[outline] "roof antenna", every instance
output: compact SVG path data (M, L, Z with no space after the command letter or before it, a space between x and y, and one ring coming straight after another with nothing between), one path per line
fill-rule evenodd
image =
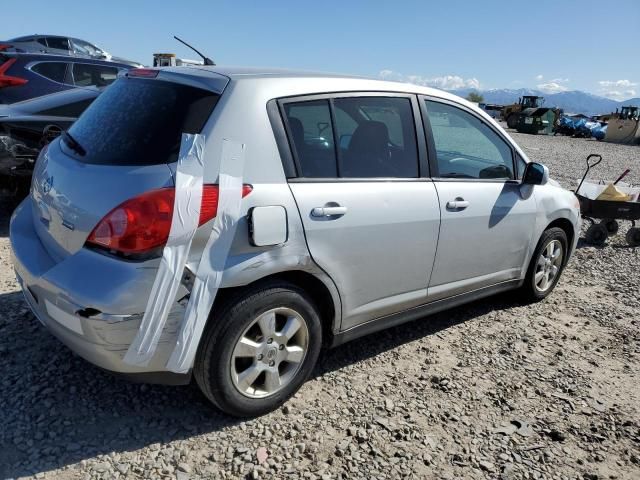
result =
M174 35L174 39L175 39L183 44L192 50L199 55L203 59L204 65L207 65L212 66L216 64L209 58L204 55L199 51L189 44L178 37Z

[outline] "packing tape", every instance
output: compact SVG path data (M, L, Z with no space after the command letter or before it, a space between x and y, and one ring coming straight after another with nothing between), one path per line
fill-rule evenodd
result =
M164 248L162 257L139 329L123 360L128 364L138 366L146 366L154 355L158 342L170 311L175 302L193 238L198 227L202 198L204 165L203 160L204 145L205 141L204 136L197 134L183 134L180 149L176 174L173 214L168 241Z
M183 322L180 328L176 345L166 366L168 370L178 373L187 373L193 363L199 343L221 282L228 254L232 244L241 212L245 150L245 144L226 139L223 139L219 178L219 199L217 215L213 223L212 230L197 268L196 275Z

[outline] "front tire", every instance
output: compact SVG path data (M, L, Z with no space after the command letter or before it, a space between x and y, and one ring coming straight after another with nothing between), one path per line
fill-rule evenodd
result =
M521 292L524 299L531 302L539 301L545 298L552 292L560 277L565 265L568 252L568 243L566 234L562 228L554 227L547 230L543 233L530 262L524 284L521 288Z
M519 117L519 115L514 113L513 113L508 116L507 120L507 124L508 128L515 129L517 125Z
M292 396L310 376L317 360L322 343L322 331L320 317L315 306L304 291L289 283L272 281L258 286L228 301L214 312L206 329L194 364L194 377L205 396L224 412L237 417L251 417L261 415L276 409Z

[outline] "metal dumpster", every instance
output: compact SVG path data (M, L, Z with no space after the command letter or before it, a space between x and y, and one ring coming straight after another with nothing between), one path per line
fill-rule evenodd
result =
M536 134L541 134L552 135L555 121L557 113L554 109L541 107L542 108L531 108L523 110L516 126L516 130L521 133Z

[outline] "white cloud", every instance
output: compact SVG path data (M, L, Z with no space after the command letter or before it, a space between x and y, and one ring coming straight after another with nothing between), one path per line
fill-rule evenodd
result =
M599 93L604 96L619 101L628 99L636 95L636 89L632 88L638 85L638 82L634 82L626 79L620 80L607 80L599 81L600 88Z
M388 79L392 78L395 74L396 73L391 70L388 69L382 70L379 72L379 76L384 79Z
M569 90L569 88L563 84L569 83L569 78L563 78L555 78L542 83L536 85L537 88L545 93L549 93L550 94L563 92ZM541 80L543 77L541 74L536 77L537 80Z
M542 81L544 77L542 76L544 75L540 74L536 76L535 79L535 80L540 81Z
M565 86L557 82L551 81L550 82L539 84L538 83L537 88L545 93L550 93L550 94L563 92L569 89Z
M622 80L611 81L609 80L599 81L598 84L602 87L609 87L624 88L637 86L639 84L636 82L632 82L628 80L624 79Z
M464 78L457 75L447 75L436 77L425 77L417 75L405 75L386 69L379 72L379 76L386 80L400 81L447 90L467 88L481 89L480 81L476 78Z

